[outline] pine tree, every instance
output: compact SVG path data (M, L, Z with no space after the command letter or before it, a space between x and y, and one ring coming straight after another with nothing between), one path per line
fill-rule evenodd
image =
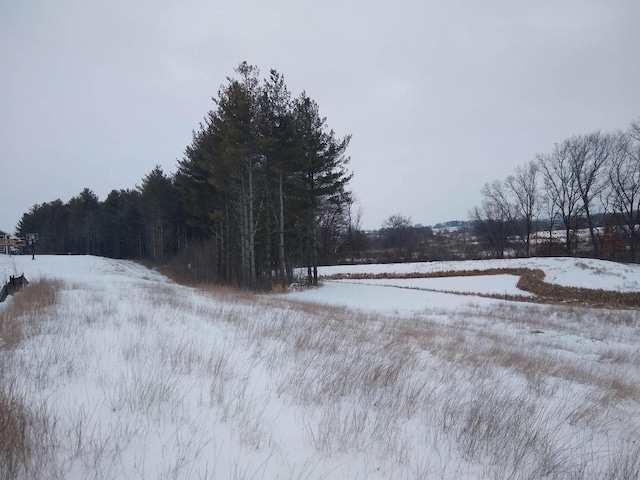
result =
M144 178L140 187L141 199L141 212L144 219L146 238L147 256L153 260L163 262L168 254L174 250L174 243L176 231L177 198L171 179L165 175L161 167L157 166Z
M294 107L296 134L296 185L298 197L298 215L304 235L304 249L309 283L317 286L318 248L318 228L322 215L333 209L340 211L349 203L350 193L346 190L346 186L352 177L352 173L348 172L347 167L350 159L344 155L352 136L347 136L342 139L337 139L333 130L327 130L326 119L320 116L318 105L303 92L297 99Z
M282 75L272 70L269 78L260 86L257 67L243 63L235 70L239 78L231 78L219 90L215 109L210 111L186 150L175 180L189 217L189 224L202 234L214 236L219 279L251 288L269 285L276 277L279 282L291 280L293 265L307 264L315 272L310 281L317 283L318 252L321 243L332 249L336 249L334 238L346 228L350 195L345 188L352 175L346 170L349 159L344 156L350 137L338 140L319 115L317 105L305 95L293 102Z
M284 80L284 76L272 69L268 80L264 82L260 105L260 138L262 142L262 150L265 156L265 172L268 207L266 222L267 229L273 231L269 227L272 223L276 233L277 255L277 277L279 282L285 283L291 280L291 269L288 265L285 240L285 201L294 171L294 147L295 135L291 97ZM267 235L268 268L272 269L271 249L272 239Z

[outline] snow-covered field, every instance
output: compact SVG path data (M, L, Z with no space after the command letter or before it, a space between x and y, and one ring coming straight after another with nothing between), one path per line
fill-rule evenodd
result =
M521 268L538 269L545 272L545 282L553 284L581 288L610 290L626 292L640 292L640 266L632 264L622 264L608 261L583 258L522 258L518 259L499 259L441 262L430 262L395 264L343 265L339 266L319 267L319 276L327 276L337 274L343 274L428 273L454 271L465 271L512 268ZM502 293L498 287L495 293Z
M499 294L511 295L532 296L533 294L516 288L520 276L508 274L501 274L497 275L483 275L464 277L434 278L383 279L363 279L355 282L367 285L379 285L393 287L438 291L443 292L494 295ZM353 282L353 280L341 280L341 282Z
M209 291L177 286L155 272L130 262L90 257L0 257L0 278L24 272L35 292L49 279L59 279L55 300L32 315L28 305L18 308L21 293L0 306L0 326L14 319L22 325L23 337L19 344L0 348L0 383L3 398L18 398L28 410L31 457L10 467L0 448L0 477L71 479L453 479L500 478L635 479L640 475L640 312L526 304L445 292L514 293L516 279L511 275L407 280L406 284L389 280L328 282L321 288L277 296L254 296L229 290ZM440 271L530 267L545 270L548 283L640 292L639 267L576 259L516 260L345 267L326 267L321 274Z

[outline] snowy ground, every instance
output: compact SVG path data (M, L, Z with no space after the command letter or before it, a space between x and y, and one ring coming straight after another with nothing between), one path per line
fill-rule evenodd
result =
M498 260L500 259L442 262L431 262L392 264L350 265L319 267L319 275L324 276L341 274L425 273L455 271L465 271L511 268L522 268L539 269L545 272L545 282L553 284L585 288L611 290L627 292L640 292L640 265L623 264L600 260L581 258L523 258ZM501 294L499 287L496 292Z
M0 257L0 276L24 273L30 281L51 278L63 279L56 302L25 328L25 337L15 349L0 349L0 384L6 393L21 399L35 417L31 427L38 441L19 478L110 479L349 479L639 478L640 467L640 312L533 305L442 292L503 293L516 287L509 275L413 280L410 288L357 283L327 282L322 288L280 296L251 296L230 291L210 292L177 286L155 272L129 262L90 257ZM544 269L551 283L639 292L640 274L638 267L574 259L534 259L389 266L328 267L323 274L341 271L421 271L527 267ZM0 306L0 316L9 312L16 296Z
M464 277L434 278L392 279L368 279L358 280L357 283L368 285L377 285L393 287L444 292L491 295L510 295L531 296L534 294L518 289L517 284L520 276L507 274L500 274L498 275L483 275ZM353 283L353 280L341 281L346 282Z
M517 288L518 277L514 275L478 275L456 277L391 279L387 278L330 280L322 279L324 287L318 290L308 290L292 294L298 301L308 301L381 312L402 312L406 314L432 309L497 305L499 301L478 297L455 295L450 293L473 293L494 295L531 296L529 292ZM478 271L521 268L538 269L545 272L545 282L563 286L626 292L640 292L640 266L623 264L599 260L576 258L530 258L521 259L407 263L393 264L343 265L319 268L319 276L324 277L337 274L347 276L351 274L362 275L426 274L439 272Z

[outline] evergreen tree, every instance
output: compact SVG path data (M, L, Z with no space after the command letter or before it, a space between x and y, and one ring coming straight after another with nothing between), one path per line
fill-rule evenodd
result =
M177 220L178 208L178 199L171 179L165 175L160 166L156 166L144 179L140 188L141 197L140 210L144 220L145 230L146 256L150 259L163 262L167 256L176 250L176 241L178 237L178 224Z
M350 159L344 155L351 137L347 136L342 139L336 139L334 131L327 129L326 119L320 116L318 105L303 92L296 100L294 109L296 134L296 164L297 214L303 234L303 246L309 284L317 285L317 269L319 260L318 228L322 221L323 216L330 215L333 208L340 212L350 201L350 194L345 187L353 175L346 170Z
M276 267L278 281L284 283L290 281L292 277L291 265L288 259L285 238L287 231L287 217L285 217L285 205L294 172L295 148L294 150L295 134L291 95L284 81L284 76L272 69L268 80L265 80L260 101L260 130L261 148L265 158L265 185L268 207L265 221L267 233L266 263L270 273ZM273 245L277 245L277 255L273 255ZM277 256L277 262L273 260Z
M64 205L61 201L35 206L24 215L19 225L20 233L39 233L49 251L98 254L124 258L147 258L163 263L176 254L216 264L207 266L197 265L198 272L207 272L207 279L257 288L291 280L294 266L309 266L309 283L317 283L317 267L320 260L332 260L344 245L353 241L350 193L345 188L352 175L346 169L349 160L345 153L350 137L338 139L319 114L317 104L304 94L293 101L281 74L272 69L268 79L260 83L258 68L243 61L236 70L237 78L231 78L219 90L214 109L208 113L186 150L174 177L166 176L160 167L155 167L135 190L112 190L103 203L87 188ZM208 255L194 254L202 248L212 248Z
M94 192L86 187L80 194L70 199L67 205L69 216L69 227L71 246L71 252L76 253L94 255L99 255L101 252L101 206L98 198Z

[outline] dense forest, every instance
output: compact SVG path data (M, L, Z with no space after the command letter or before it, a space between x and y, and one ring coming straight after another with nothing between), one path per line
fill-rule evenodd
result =
M91 254L120 258L148 259L161 264L173 259L190 268L195 279L236 284L248 288L265 288L292 280L294 267L307 266L307 282L317 284L317 264L334 260L341 250L348 249L353 230L352 213L353 199L347 185L353 174L348 170L349 157L345 155L351 136L340 138L329 128L316 103L304 93L293 98L281 74L272 69L267 79L261 80L257 67L242 63L236 70L236 75L220 88L214 106L196 131L174 175L166 175L159 166L154 168L134 190L113 190L102 203L91 190L86 189L66 203L59 200L33 206L20 220L17 229L19 237L31 232L38 232L37 252Z

